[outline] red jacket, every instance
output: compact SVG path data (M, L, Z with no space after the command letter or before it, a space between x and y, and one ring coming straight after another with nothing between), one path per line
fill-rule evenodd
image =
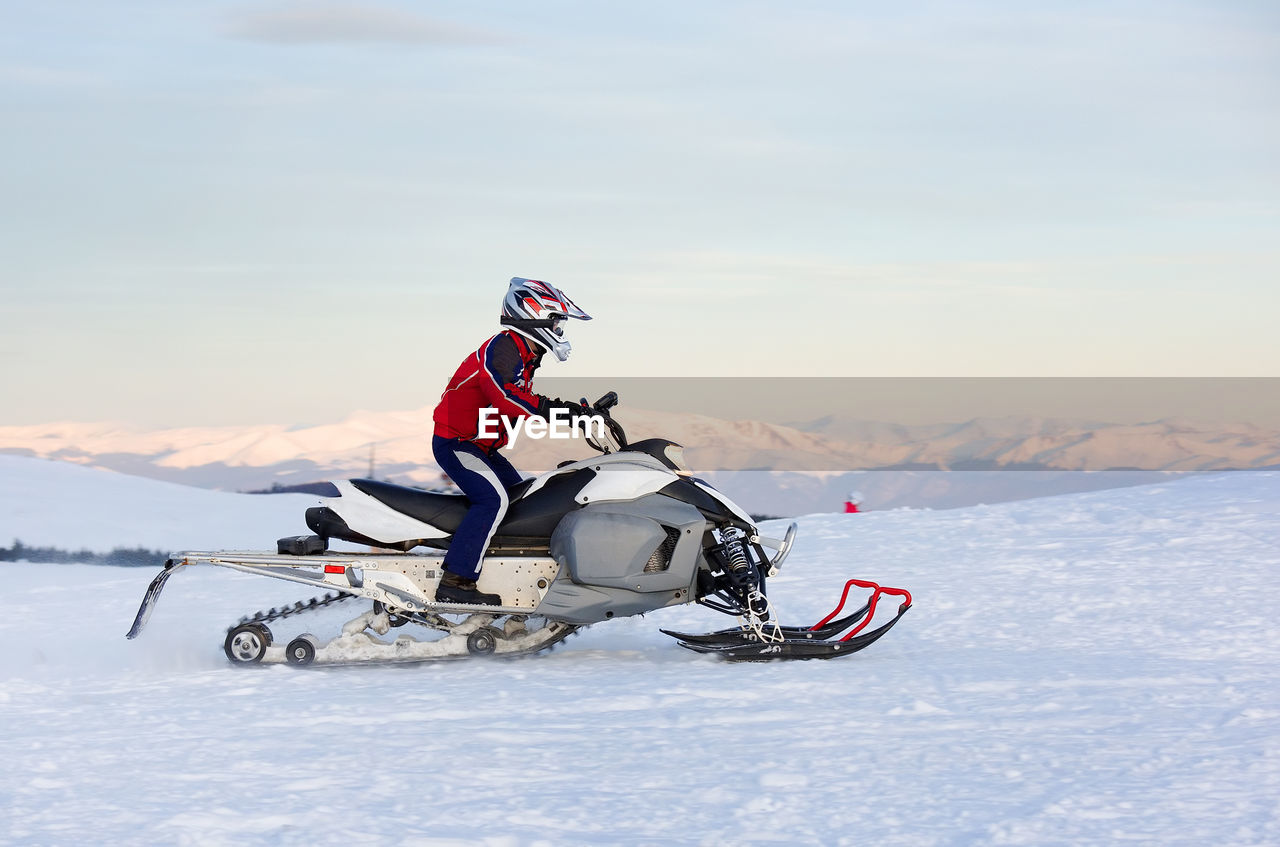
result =
M490 429L499 432L496 438L481 438L477 435L480 409L495 408L503 417L518 418L538 415L546 399L532 391L531 380L541 360L541 352L534 352L530 341L507 329L490 338L474 353L465 358L447 385L434 412L434 435L471 441L490 453L507 442L505 427L495 417Z

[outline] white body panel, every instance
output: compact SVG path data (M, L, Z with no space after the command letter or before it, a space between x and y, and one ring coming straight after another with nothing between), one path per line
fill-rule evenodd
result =
M523 496L527 497L543 487L554 477L582 469L590 469L602 472L609 470L649 470L665 475L667 484L678 476L659 461L645 454L626 452L627 453L602 455L592 459L578 461L538 476Z
M678 477L666 468L656 469L639 464L615 462L600 466L599 472L575 497L577 502L583 504L607 501L629 501L659 491Z

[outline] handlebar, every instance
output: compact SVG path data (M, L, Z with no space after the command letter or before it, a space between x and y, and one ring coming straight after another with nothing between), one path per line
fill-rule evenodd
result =
M590 404L592 408L601 413L607 414L608 410L617 405L620 400L616 391L609 391L593 404ZM583 397L583 404L586 405L586 401Z
M608 411L619 403L618 392L610 391L593 403L589 403L585 397L581 399L582 405L589 407L604 420L610 436L615 443L618 451L625 450L628 444L623 427L611 417ZM591 447L604 454L612 452L608 444L599 442L588 433L586 440Z

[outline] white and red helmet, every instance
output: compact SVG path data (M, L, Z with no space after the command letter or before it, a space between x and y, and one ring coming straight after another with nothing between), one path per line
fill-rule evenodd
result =
M572 318L589 321L592 317L579 308L559 289L543 281L515 277L511 279L509 288L503 302L501 323L505 326L553 352L559 361L566 361L571 351L571 344L563 338L565 320Z

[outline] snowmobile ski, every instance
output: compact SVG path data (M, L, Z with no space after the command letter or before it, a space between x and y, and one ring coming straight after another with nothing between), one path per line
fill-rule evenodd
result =
M847 616L832 621L821 628L801 627L777 627L778 631L787 639L800 640L823 640L828 639L854 625L868 613L870 605L869 601L863 607ZM706 644L714 646L729 646L745 643L760 643L751 630L738 627L701 634L685 633L663 629L660 631L681 641L691 644Z
M906 590L881 586L869 581L851 579L846 584L839 604L833 612L817 624L809 628L770 626L744 627L703 634L691 634L662 630L666 634L675 637L681 646L696 652L718 656L730 661L765 661L795 659L827 659L852 654L866 648L888 632L911 606L911 595ZM903 601L894 617L876 628L862 632L872 619L880 597L886 594L901 596ZM855 586L872 590L872 595L860 609L848 615L837 617L844 607L850 592ZM833 637L851 627L850 631L842 639Z

